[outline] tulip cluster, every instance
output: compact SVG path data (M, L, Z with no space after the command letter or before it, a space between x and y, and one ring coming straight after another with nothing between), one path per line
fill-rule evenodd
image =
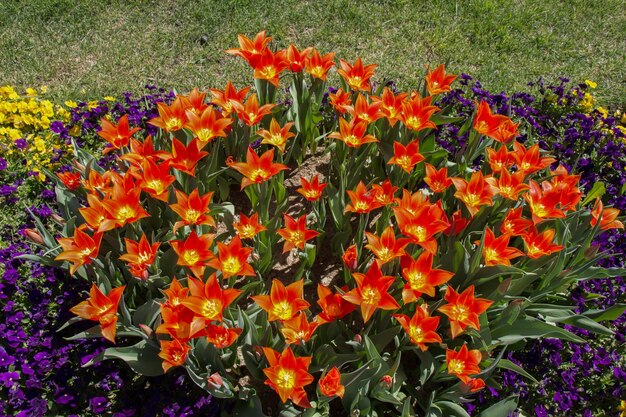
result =
M573 283L601 275L611 277L622 271L595 267L600 255L590 247L593 237L603 230L623 227L616 209L604 207L593 192L583 195L578 185L580 177L559 166L534 143L517 141L519 125L481 101L472 117L453 117L434 103L438 95L449 91L455 78L441 66L427 73L421 91L399 92L373 84L376 65L340 60L337 67L341 87L328 96L336 118L324 120L321 108L329 71L337 65L332 54L323 55L313 48L272 51L269 38L263 31L252 40L240 35L240 47L227 52L248 61L254 72L255 86L238 89L229 82L223 90L178 95L170 104L158 103L158 115L149 122L159 130L151 136L130 124L126 115L115 121L104 119L98 135L107 143L106 153L116 158L116 167L104 171L87 151L76 151L75 170L56 174L58 203L65 222L58 242L42 227L37 232L50 257L69 266L71 274L94 283L89 298L71 310L81 318L99 322L82 336L103 337L124 347L110 347L94 360L123 359L138 373L156 375L183 366L193 381L216 397L234 401L238 411L267 406L267 396L278 395L281 416L305 407L307 415L328 414L336 402L348 413L414 415L465 415L461 405L487 385L497 384L497 369L506 368L527 375L524 369L503 358L507 346L530 338L557 337L576 342L580 338L557 324L562 322L602 333L607 328L563 303L559 292ZM469 134L467 142L454 153L440 147L434 138L439 125L453 123ZM277 88L285 78L291 81L292 106L279 105ZM507 399L494 407L509 410L515 399Z

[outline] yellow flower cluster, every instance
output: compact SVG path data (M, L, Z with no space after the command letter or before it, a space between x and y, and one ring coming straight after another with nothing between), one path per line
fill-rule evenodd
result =
M39 172L39 179L44 180L45 176L40 172L42 168L53 168L52 158L54 149L68 150L69 146L60 141L58 137L49 131L50 124L54 120L68 121L70 113L64 108L54 104L50 101L41 97L47 91L46 87L41 87L38 91L32 88L27 88L21 96L11 85L0 86L0 148L2 156L8 161L10 165L26 160L26 166L29 171ZM16 142L21 139L27 141L25 146L18 147Z

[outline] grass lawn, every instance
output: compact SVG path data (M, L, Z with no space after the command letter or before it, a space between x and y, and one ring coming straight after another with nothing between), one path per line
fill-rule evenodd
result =
M465 72L477 77L489 89L511 92L525 88L526 83L542 76L553 82L559 76L567 76L579 82L589 79L598 82L596 94L603 104L622 107L626 102L626 9L622 0L589 1L579 0L544 0L342 1L338 0L312 1L293 0L273 1L202 1L2 0L3 11L0 15L0 84L10 83L20 87L48 85L54 96L66 98L98 98L108 95L119 95L123 90L139 91L146 82L187 92L191 87L222 87L229 78L240 86L251 82L251 70L239 59L226 55L223 50L237 45L236 34L243 33L250 36L266 28L281 48L293 42L302 47L312 45L324 52L337 51L337 56L352 61L359 55L368 63L379 63L378 74L397 80L402 88L414 86L425 65L447 64L453 72Z

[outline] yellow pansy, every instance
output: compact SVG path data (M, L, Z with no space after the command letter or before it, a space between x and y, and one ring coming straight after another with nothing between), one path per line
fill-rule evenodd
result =
M589 87L593 89L595 89L597 87L597 83L589 80L585 80L585 84Z
M79 105L74 101L70 100L68 100L64 103L66 107L71 108L75 108Z

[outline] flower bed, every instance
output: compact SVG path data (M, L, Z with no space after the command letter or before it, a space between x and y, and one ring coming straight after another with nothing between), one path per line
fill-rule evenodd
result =
M369 394L370 395L374 395L375 400L374 401L375 406L380 407L382 408L380 409L385 409L385 407L393 407L393 405L387 406L378 404L378 402L385 403L385 401L377 397L380 396L385 396L384 392L389 392L397 396L401 389L396 390L396 389L395 385L399 385L400 387L401 388L402 384L398 384L398 380L399 378L397 374L390 375L390 374L385 373L380 379L379 385L376 386L374 390L370 389L366 390ZM334 393L338 393L337 389L337 385L334 385L338 382L332 383L333 379L331 379L337 375L333 375L336 371L335 372L333 367L333 372L330 372L326 375L330 375L323 381L328 381L328 384L323 384L323 382L320 386L320 390L322 394L328 393L330 394ZM219 392L215 392L215 390L224 386L227 386L228 382L225 383L223 377L227 377L229 375L223 374L225 375L219 375L220 380L214 373L211 374L206 374L208 375L204 378L208 378L208 382L209 384L213 384L218 386L218 388L213 387L213 393L217 395L222 395L224 394ZM148 274L149 280L153 280L155 275L151 274L155 271L150 271L150 266L147 267L149 268L141 268L141 264L138 264L134 271L133 268L129 268L129 272L134 276L141 279L141 278L145 278L145 273L147 270ZM371 250L376 253L374 250L376 246L376 239L377 239L381 240L385 238L385 235L376 235L376 233L373 229L368 236L367 234L367 239ZM219 186L215 190L215 192L219 194L221 196L219 198L225 201L226 201L226 197L222 197L222 195L227 195L232 193L232 194L236 195L236 190L234 189L229 189L233 187L231 187L227 190L222 186L217 185ZM355 258L348 256L343 257L346 261L346 267L344 268L344 273L343 271L344 277L344 279L349 280L350 276L349 272L348 272L353 263ZM303 183L303 195L304 193L305 197L309 196L312 200L315 196L315 186L311 187L310 185ZM299 274L305 275L307 274L306 267L304 268L296 268L288 263L293 262L293 260L284 259L287 265L287 268L291 267L291 271L295 273L296 275ZM316 204L314 203L312 207L313 212L316 213L315 220L319 222L319 218L323 215L321 213L325 205L323 204ZM346 223L344 226L350 227L354 229L354 234L355 232L358 236L360 226L364 223L368 223L363 221L357 222L355 223L353 219L350 223ZM305 253L306 255L302 257L301 261L301 265L306 265L307 260L308 260L311 255L311 250L315 250L309 246L305 246L306 250L302 252L303 256ZM442 407L447 411L451 413L461 413L461 411L455 408L454 409L452 405L444 404L442 404L446 401L440 401L438 402L443 403L436 406L438 407ZM362 353L367 357L374 354L375 353L371 350L372 349L367 347L367 340L363 341L363 337L362 335L359 341L357 337L357 342L360 342L364 347L365 345L366 351ZM480 384L480 382L478 382L478 378L468 378L467 380L470 384L466 387L472 390L480 388L480 386L475 384ZM228 268L224 268L224 260L220 260L221 264L216 264L215 263L216 267L209 265L208 268L213 268L219 270L225 276L228 272ZM257 90L260 91L265 91L271 93L272 91L272 87L268 84L263 85L263 83L259 83L259 85L257 85ZM295 142L301 147L300 149L304 148L305 150L307 147L312 150L310 151L314 153L315 146L312 146L314 142L308 143ZM271 143L275 138L273 140L273 136L278 136L277 134L271 135L272 131L272 128L268 122L269 121L266 121L267 125L268 133L270 133L267 138L264 138L264 142L266 140L270 142ZM439 126L439 132L444 132L450 129L454 132L454 127L447 127L450 126L454 126L451 124L442 124L440 125ZM319 332L323 330L325 325L318 325L320 329L312 330L310 331L313 332L315 336L313 339L318 338L317 341L321 337ZM369 312L365 309L361 308L361 311L364 321L369 321L370 317L369 316L370 312ZM299 137L288 142L287 149L289 149L289 146L295 146L295 144L291 142L298 140L302 141L302 136L306 137L307 136L301 134ZM344 134L343 129L339 129L335 135L338 136L338 139L345 139L347 135L341 135ZM399 148L398 148L393 153L397 154L394 156L401 161L405 160L400 158L403 156L399 153L403 150ZM239 204L245 204L249 204L254 206L255 202L254 196L252 196L250 203L245 203L245 197L241 200L239 202ZM291 158L293 158L297 160L301 158L306 160L306 155L302 154L302 157L298 158L298 152L296 152L291 154ZM237 165L236 163L230 165L235 169L240 168L240 170L244 170L248 167L245 165ZM430 348L426 351L428 352L432 352L434 348L435 350L435 345L430 345L420 346L419 343L417 344L419 348L425 347ZM365 272L369 272L373 267L379 263L375 263L370 266L369 269L364 267L363 265L367 265L362 263L361 269ZM285 229L287 229L283 235L284 237L288 238L292 235L288 233L286 233L289 229L290 228L289 223L287 223ZM263 305L267 300L264 300L260 298L256 298L256 303L262 307ZM282 333L285 338L287 338L289 334L289 332L285 332L288 328L286 324L284 329L283 327L282 329ZM307 126L306 121L306 115L304 118L304 124L301 120L300 126L298 130L301 133L302 126L306 127ZM260 214L262 219L264 216L268 219L267 214L263 214L264 212L264 208L261 204L261 206L257 206L261 209ZM243 150L245 150L245 148L243 148L242 152L237 156L233 159L240 160L244 159L243 156ZM398 170L396 171L391 171L396 173L401 174L400 168L404 169L405 167L402 166L402 163L398 163ZM408 171L413 171L412 166L409 166L414 162L409 159L408 165L406 167ZM356 187L354 197L358 197L363 195L363 193L359 194L360 189ZM352 204L352 209L359 210L358 204L353 201ZM212 154L215 154L217 149L219 149L219 146L215 145L213 145ZM402 320L408 320L398 316L397 319L399 324L402 325ZM401 332L400 325L399 327L396 323L396 333L394 334L401 334L398 332ZM411 302L406 300L410 300L410 298L406 298L403 296L399 297L405 302L406 302L410 303ZM332 131L332 123L334 123L334 118L329 118L331 119L330 124L329 131ZM341 235L337 238L338 233L336 231L334 237L338 240L344 239L341 236ZM361 137L364 141L368 140L365 134L361 135L357 135L354 136L361 136ZM248 151L248 163L250 163L251 162L250 158L254 159L254 158ZM312 299L314 300L316 298L311 298L312 294L308 293L310 294L305 294L305 298ZM427 154L426 159L427 157L427 161L432 161L431 156L432 158L432 154ZM255 252L261 254L262 252L255 244ZM376 320L380 320L380 318L381 317L375 316L371 319L374 323ZM299 104L296 105L300 106L302 104L298 102L297 98L297 94L296 92L296 96L293 101ZM332 218L329 215L329 224L331 220L335 224L337 219L335 218L330 219ZM223 248L223 246L219 246L217 250L221 255ZM455 330L451 325L451 329L453 332L453 334L459 330L465 330L462 328ZM356 252L360 254L359 255L363 256L363 248L359 248L360 250ZM469 115L465 114L464 116L462 110L458 113L460 114L466 118L469 118ZM318 124L314 127L308 127L312 129L318 128L316 129L320 129L321 125ZM450 336L447 336L442 333L439 337L445 337L447 341ZM321 93L323 93L323 89L319 87L319 93L320 98L322 97ZM420 145L422 150L424 153L424 149L423 142L420 141ZM414 164L420 164L422 165L418 165L418 168L424 164L422 163L424 162L418 161ZM344 128L349 127L354 130L355 126L339 126ZM444 100L448 99L453 94L449 94L445 96ZM193 265L188 265L190 268L191 273L195 273L195 271L190 267L193 267ZM316 268L315 264L313 267L314 272L318 273L319 269L314 269ZM282 356L281 356L277 363L281 364L283 359ZM357 313L352 313L353 320L359 320L354 318L355 316L359 316L355 314ZM425 134L425 137L420 139L424 140L431 136ZM332 142L328 142L324 144L326 145L324 146L331 146ZM321 231L322 230L326 230L318 225L317 229ZM334 97L336 101L337 99L338 94L336 92L335 95L330 97ZM59 131L62 131L63 126L59 125L58 128ZM328 188L326 191L322 190L323 195L326 196L325 192L326 193L328 193ZM328 258L324 258L324 261L331 262L333 262ZM194 350L195 352L196 350L195 349L199 349L197 345L195 347L193 343L190 345L194 346ZM214 204L211 209L216 211L220 211L219 210L215 210L216 206ZM172 243L172 247L176 252L176 245ZM271 286L275 285L268 282L266 282L266 285ZM470 340L474 340L474 337L479 337L472 333L472 339ZM450 360L448 360L448 366L450 363L450 361L454 361L454 358L450 358ZM285 159L289 160L289 155L287 152ZM388 398L389 404L393 404L393 401ZM453 412L449 410L445 407L452 407ZM363 234L364 230L361 230L361 237L364 238ZM297 337L301 337L303 336L298 336L298 332L295 332L295 336ZM276 333L275 337L280 337L280 333ZM201 381L201 384L206 384L206 379L203 381ZM263 396L263 397L266 402L269 397ZM459 338L463 339L463 335L462 335L455 339L458 340ZM344 366L346 367L342 367L342 372L346 369L343 368L350 366L348 365ZM342 229L342 227L337 227L336 223L335 225L336 229ZM417 151L413 153L413 155L418 154L416 155L420 155ZM487 381L489 382L493 382L496 380L491 379ZM231 245L232 245L232 241L229 245L230 249L233 249ZM161 344L162 348L164 346L164 342L162 340ZM93 131L89 128L84 132L87 133L87 131ZM324 252L322 251L319 255L324 256ZM471 214L471 207L468 207L468 210ZM345 378L345 374L341 381L344 382ZM609 155L611 155L615 156L615 153L609 153ZM473 164L475 160L473 157L471 160ZM292 249L287 245L285 245L287 249ZM155 144L156 142L158 147L159 145L160 147L159 142L155 141ZM438 297L439 297L440 299L443 294L442 292ZM384 267L385 263L381 263L383 264L383 268L387 268L388 266ZM280 143L276 144L277 143L273 143L273 145L280 145ZM258 146L260 145L256 144L254 145L257 146L257 150L259 150ZM460 205L459 208L463 209L463 205ZM294 245L298 243L297 239L293 244L295 244ZM351 253L349 250L347 253L349 256ZM380 262L380 256L377 255L377 257ZM245 260L241 260L241 263L245 263ZM428 317L422 317L421 320L423 320ZM406 327L410 328L409 324L407 323ZM440 137L440 139L439 137L440 143L443 139ZM113 120L117 119L119 117L114 117ZM298 317L302 318L305 317L301 315ZM134 238L138 240L139 236L138 236ZM78 274L80 274L80 269L78 269ZM304 324L309 324L305 320ZM314 345L309 345L311 349ZM437 384L442 384L442 382L437 382ZM208 387L210 392L212 387ZM267 350L264 354L268 355ZM410 402L409 407L413 406ZM240 236L243 236L240 230ZM304 237L307 238L306 233L305 233ZM361 298L362 300L362 295L363 293L361 291ZM406 297L409 297L409 294L407 293ZM420 298L424 298L429 299L424 296ZM320 305L323 309L323 306L320 302ZM177 179L177 180L180 184L181 181ZM551 221L558 222L555 220L549 220ZM298 325L302 326L303 322ZM339 110L343 109L339 106ZM161 112L161 116L163 116L163 112ZM526 138L522 137L521 140L525 139ZM429 188L433 186L429 184ZM247 197L251 197L249 193ZM360 216L361 220L364 216ZM382 233L381 229L378 233ZM286 239L286 243L288 243L288 239ZM260 264L256 264L254 265L260 266ZM306 344L302 347L306 348ZM319 404L315 404L316 408ZM452 196L447 197L452 199ZM332 211L332 207L329 206L329 207ZM240 251L244 249L243 248L238 250ZM373 271L372 274L373 274L377 271ZM450 296L454 295L451 292ZM445 385L447 383L443 382L444 386ZM583 187L585 185L584 181L583 183ZM446 293L446 298L448 298L448 296ZM417 316L417 311L420 309L416 310L416 314ZM177 341L175 337L174 342ZM361 388L359 391L362 391L362 386ZM339 234L342 231L340 230L339 230ZM443 316L436 316L439 317L445 317ZM495 105L494 108L498 108ZM402 123L404 123L408 120L406 120ZM168 125L164 125L165 128ZM373 134L376 131L372 131ZM200 137L199 133L197 137ZM233 136L229 136L230 139ZM161 140L163 140L163 137L161 137ZM441 144L445 145L445 142ZM113 144L113 147L115 147L115 144ZM258 200L256 204L259 204ZM238 205L238 208L242 206ZM256 213L259 213L258 209ZM335 213L331 213L332 216ZM183 230L185 226L183 224ZM250 262L254 263L254 260ZM124 266L120 267L124 269ZM348 271L346 271L346 268L348 268ZM224 290L228 292L228 289ZM273 301L271 299L271 297L269 301ZM452 301L449 298L448 301ZM377 313L380 316L380 312ZM320 317L324 317L321 314ZM105 321L105 324L109 322ZM259 326L263 326L260 323ZM358 332L354 333L358 335ZM332 391L334 387L335 391ZM160 142L163 143L168 143L166 142ZM401 175L399 178L402 179ZM399 238L398 240L402 239L403 238ZM371 375L369 378L372 379ZM530 108L530 106L528 110L532 109ZM284 133L282 135L284 138ZM410 181L410 176L408 180ZM243 197L238 197L241 199ZM258 314L257 312L257 318L258 316L259 312ZM319 323L319 318L317 322ZM348 354L347 352L343 354ZM475 385L473 387L472 384L474 384ZM277 317L280 319L280 316ZM436 382L436 377L435 380L434 382ZM198 383L198 380L195 381ZM243 114L239 116L243 116ZM246 119L244 118L242 117L242 119ZM591 129L593 130L593 126ZM486 139L484 140L488 140L490 139ZM349 148L345 148L346 150ZM177 169L181 169L183 168L179 168ZM455 200L451 200L449 201L453 201ZM453 213L449 213L450 215ZM186 243L186 241L182 244ZM363 240L363 244L365 243ZM317 246L319 247L319 243ZM184 258L184 254L182 257ZM238 272L242 272L241 270ZM131 308L132 310L132 306L131 304ZM244 327L246 326L242 326L240 327ZM302 331L301 329L300 327L300 331ZM240 336L238 337L242 337L244 336ZM406 345L410 345L410 343ZM109 353L111 352L113 351L109 351ZM446 381L445 377L444 381ZM342 385L346 385L345 383ZM345 396L345 392L344 390L344 394ZM397 397L393 397L396 398L397 401ZM443 238L443 235L439 235L442 236ZM259 136L262 137L262 135ZM211 170L208 171L211 172ZM181 204L180 201L179 204ZM228 209L227 206L226 209ZM326 256L328 256L327 253ZM280 274L280 272L277 273ZM391 302L390 299L389 302ZM458 351L458 349L455 350ZM417 352L417 350L414 351ZM406 365L403 366L406 367ZM462 396L465 397L465 395ZM118 126L119 128L119 123ZM252 136L247 136L250 137ZM375 145L378 146L380 145ZM173 221L172 224L174 223ZM295 223L294 226L295 228ZM307 229L310 230L312 229ZM218 259L220 258L219 256ZM358 260L357 263L358 265ZM300 270L303 269L302 271ZM367 273L366 276L367 278ZM443 311L445 310L440 310ZM484 323L483 326L484 328ZM383 353L384 355L384 350ZM262 355L261 358L262 360ZM366 366L368 365L363 365ZM508 365L511 366L513 365ZM271 394L266 394L269 395ZM319 397L322 398L324 397ZM394 408L389 408L392 409Z

